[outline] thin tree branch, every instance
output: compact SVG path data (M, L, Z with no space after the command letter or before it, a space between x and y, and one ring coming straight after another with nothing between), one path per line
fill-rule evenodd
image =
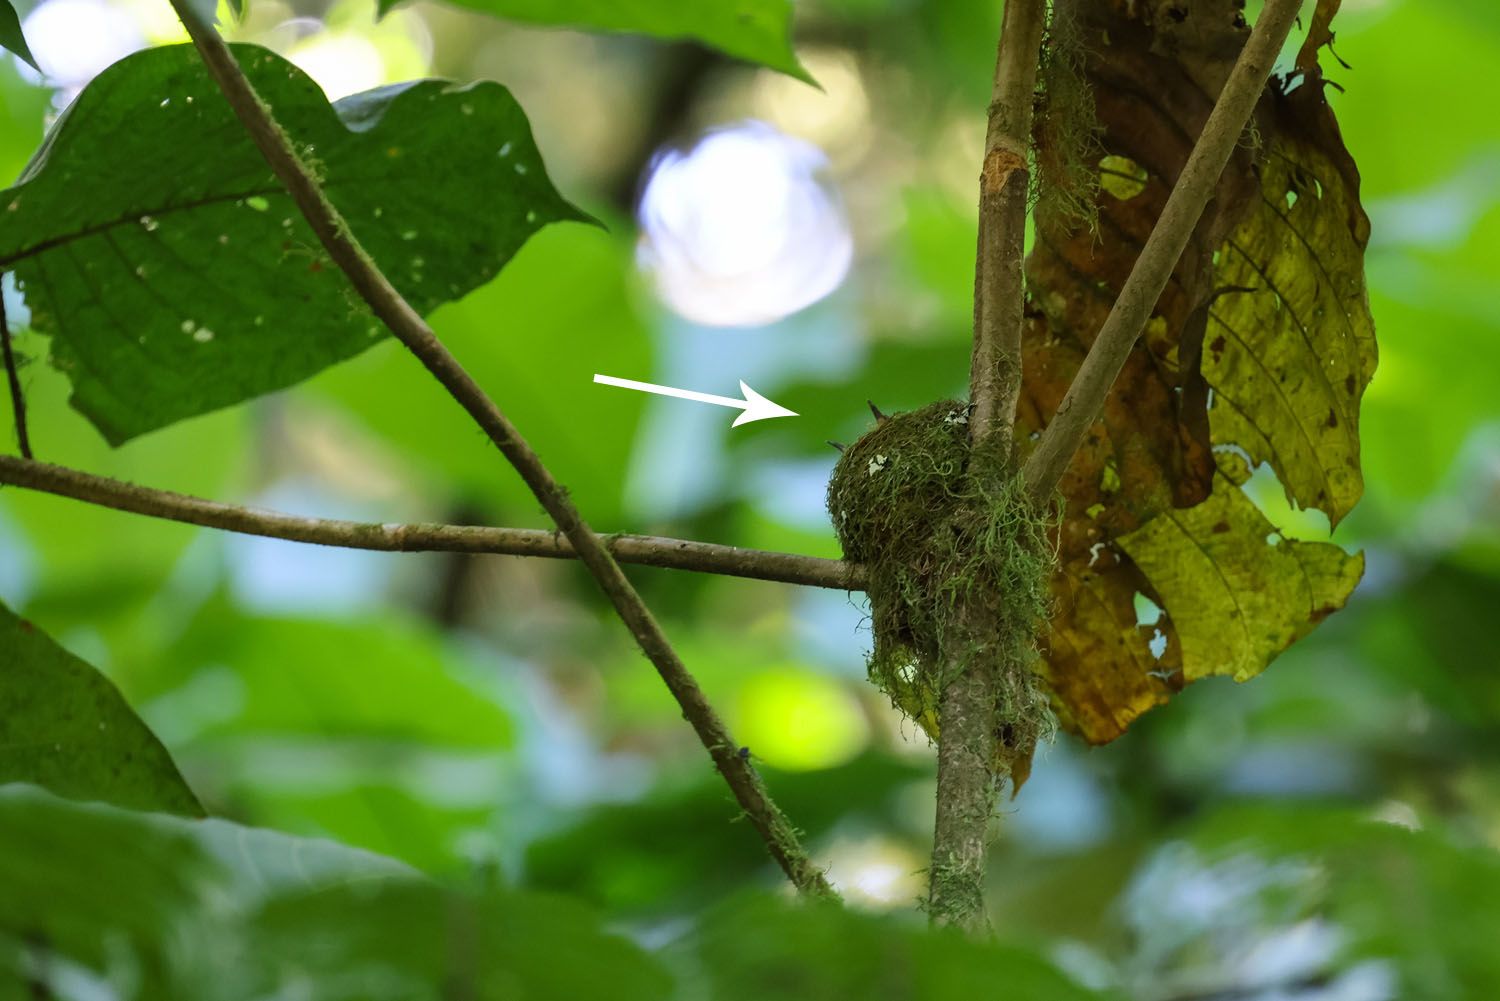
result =
M568 540L555 531L425 523L381 524L285 515L141 486L43 462L0 456L0 484L35 490L125 512L238 533L334 547L390 552L448 552L570 559L578 557ZM852 591L864 589L864 567L835 560L653 536L616 534L599 536L618 562Z
M1028 158L1039 53L1046 17L1046 0L1008 0L1004 8L980 183L978 248L976 256L974 330L970 385L973 410L968 428L975 453L968 475L985 476L1009 469L1016 406L1021 387L1024 290L1024 240L1029 181ZM932 863L929 872L928 909L931 921L981 933L988 925L983 898L989 827L996 793L997 697L995 669L978 658L970 658L940 692L937 788ZM990 617L990 610L968 603L955 613L965 628ZM969 639L956 636L944 656L959 658Z
M1264 90L1269 74L1302 4L1302 0L1267 0L1163 210L1092 347L1024 468L1023 475L1033 500L1042 505L1050 499L1090 426L1098 419L1109 391L1152 312Z
M977 443L998 428L1009 429L1013 424L1020 390L1024 291L1024 239L1029 181L1028 156L1039 53L1046 15L1046 0L1011 0L1005 4L980 183L978 248L976 257L974 335L971 363L970 393L974 411L970 422L971 436Z
M522 436L387 279L357 241L245 75L224 40L193 11L190 0L170 0L217 85L278 179L283 183L325 249L373 312L465 409L517 471L589 571L666 684L769 851L795 886L804 893L834 896L823 872L810 861L792 825L771 800L759 775L740 753L728 730L601 539L587 525L569 497Z
M33 455L30 443L27 422L26 408L16 360L13 351L11 337L4 303L3 292L0 292L0 350L7 375L18 446L21 455L27 459L32 459ZM0 273L0 284L3 284L4 275Z

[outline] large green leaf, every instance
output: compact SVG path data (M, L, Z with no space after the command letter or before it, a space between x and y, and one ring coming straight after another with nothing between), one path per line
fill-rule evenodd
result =
M34 57L30 51L22 32L18 14L10 0L0 0L0 47L14 53L34 68L38 68Z
M385 333L328 258L215 89L190 45L135 53L106 70L70 106L16 186L0 194L0 270L13 270L24 289L35 329L52 337L51 359L73 382L75 403L114 444L176 421L290 385L369 346ZM236 55L363 244L417 310L424 313L489 281L532 233L551 221L584 218L558 195L548 179L523 112L503 86L486 82L461 87L433 80L387 87L329 104L313 82L292 64L259 47L239 46Z
M25 782L40 785L67 797L102 801L129 808L201 816L203 811L161 743L133 712L113 684L91 666L66 651L35 627L0 604L0 783Z
M238 1001L254 997L437 999L450 997L568 999L614 996L646 1000L665 997L671 981L661 967L626 940L604 933L597 918L577 905L545 896L490 889L472 893L449 890L390 860L337 845L216 821L197 822L69 803L19 785L0 791L0 991L26 980L36 996L65 996L58 983L83 971L123 986L115 997Z
M749 62L758 63L810 82L811 78L797 60L789 36L792 23L792 0L571 0L453 0L460 5L511 20L537 24L646 35L667 39L692 39ZM382 13L397 5L400 0L379 0Z
M369 983L389 985L376 997L422 1001L462 997L481 999L521 998L548 1001L617 997L645 1001L668 998L672 980L656 962L626 940L602 933L595 918L578 903L540 894L490 893L477 898L443 892L432 884L414 881L388 881L373 887L350 885L282 897L257 914L253 942L258 953L277 956L279 987L310 985L316 1001L361 1001L372 996Z
M24 997L16 988L28 981L32 997L59 996L44 987L48 974L40 959L58 957L102 973L123 964L138 964L135 977L141 993L126 997L169 997L162 960L180 913L203 904L203 897L224 884L193 832L202 822L186 823L162 816L65 802L28 785L0 786L0 999ZM122 945L131 959L120 956Z

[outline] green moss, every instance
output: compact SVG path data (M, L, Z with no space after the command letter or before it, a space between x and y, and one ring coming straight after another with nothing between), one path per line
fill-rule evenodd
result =
M1035 671L1037 633L1048 617L1047 582L1054 563L1047 516L1033 508L1007 462L969 444L969 407L957 401L940 401L915 411L890 416L844 451L829 484L828 506L846 557L868 567L874 648L868 664L870 679L935 740L939 739L937 706L941 690L960 671L981 670L994 672L1000 744L996 768L1023 780L1036 742L1051 734L1053 721Z
M930 916L941 924L963 928L989 929L983 898L983 873L972 866L962 865L951 857L939 862L935 861L929 870L929 895L920 903Z
M1103 152L1101 140L1102 127L1097 116L1093 92L1085 71L1081 32L1074 14L1054 9L1043 41L1038 74L1037 105L1034 112L1032 190L1029 197L1039 220L1097 229L1099 173L1098 162Z

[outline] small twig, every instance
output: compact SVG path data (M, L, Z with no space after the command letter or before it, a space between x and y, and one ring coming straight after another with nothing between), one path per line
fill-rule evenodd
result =
M1300 8L1302 0L1267 0L1162 212L1091 349L1022 471L1034 502L1047 504L1088 430L1103 410L1105 399L1149 317L1217 185L1224 168L1264 90L1269 74Z
M289 194L328 254L371 310L464 408L515 469L568 541L666 684L776 862L800 891L823 896L834 896L823 872L810 861L794 828L771 800L759 774L733 750L738 745L601 539L594 534L566 493L522 436L386 277L358 242L234 58L225 41L191 9L191 0L170 0L214 80L249 135Z
M25 403L16 360L14 355L2 291L0 291L0 349L7 374L18 446L21 455L30 460L33 456L29 438ZM0 274L0 285L3 285L4 274Z
M997 429L1008 430L1013 424L1020 391L1024 292L1024 239L1029 181L1028 155L1039 54L1046 16L1045 0L1011 0L1005 4L980 182L978 247L976 257L974 327L970 390L974 410L969 431L975 443Z
M383 524L295 516L259 510L141 486L55 465L0 455L0 484L35 490L125 512L214 529L309 544L388 552L451 552L565 559L578 558L570 543L555 531L425 523ZM615 534L600 536L613 556L622 563L853 591L863 590L865 575L863 566L829 559L652 536Z

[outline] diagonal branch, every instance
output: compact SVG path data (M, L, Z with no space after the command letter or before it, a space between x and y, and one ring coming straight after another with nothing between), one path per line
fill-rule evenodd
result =
M25 403L16 360L14 355L2 291L0 291L0 352L7 375L9 392L11 397L14 423L19 451L24 458L31 459L33 455L29 438ZM1 281L4 274L0 274Z
M832 897L833 893L822 871L812 864L791 824L770 799L761 777L740 754L728 730L601 539L592 532L569 497L522 436L387 279L357 241L237 63L226 42L192 9L193 0L171 0L208 70L245 129L294 201L325 249L372 311L465 409L515 469L568 541L662 678L776 862L801 892Z
M1276 58L1302 5L1302 0L1267 0L1162 212L1093 345L1022 471L1029 491L1037 504L1047 503L1090 426L1098 419L1109 391L1145 325L1217 185L1221 175L1262 94Z
M35 490L125 512L238 533L326 546L389 552L453 552L574 559L578 556L567 539L553 531L423 523L383 524L296 516L258 510L141 486L56 465L0 455L0 484ZM600 538L618 562L852 591L864 589L864 567L835 560L652 536L613 533Z

